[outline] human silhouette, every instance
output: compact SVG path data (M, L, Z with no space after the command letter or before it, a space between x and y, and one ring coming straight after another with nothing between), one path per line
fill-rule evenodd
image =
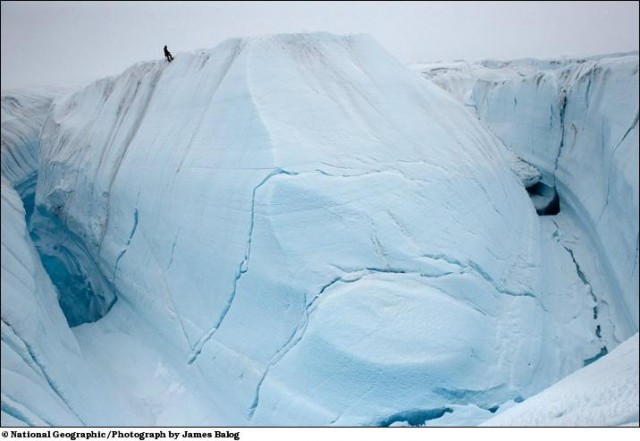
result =
M167 45L165 45L164 48L164 54L168 61L171 62L173 60L173 56L172 55L169 51L167 47Z

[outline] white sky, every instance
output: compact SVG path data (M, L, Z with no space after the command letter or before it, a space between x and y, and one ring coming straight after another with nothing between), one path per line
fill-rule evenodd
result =
M162 58L162 47L166 44L175 56L181 52L213 47L227 38L278 33L325 31L342 34L367 32L402 62L492 58L505 59L567 55L588 55L638 50L639 18L638 2L327 2L27 2L1 1L1 88L33 85L78 86L102 77L119 73L138 61Z

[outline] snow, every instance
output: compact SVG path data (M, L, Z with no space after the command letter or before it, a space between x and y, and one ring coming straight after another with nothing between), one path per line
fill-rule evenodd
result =
M484 422L483 426L574 426L639 426L639 379L640 375L638 367L639 353L638 333L624 342L608 355L568 376L542 392Z
M27 228L18 195L9 187L34 170L34 160L14 160L9 170L25 170L5 178L5 147L3 143L3 310L31 326L16 332L35 349L52 357L44 363L64 390L71 413L36 400L51 393L44 384L15 405L24 381L14 377L3 351L3 423L18 420L30 425L43 422L25 414L46 415L45 425L78 419L88 425L114 420L123 425L456 425L481 423L507 403L527 398L553 384L635 333L631 263L610 278L599 273L634 255L598 243L600 230L582 226L581 205L565 205L557 216L539 216L525 188L548 178L549 171L485 128L476 115L440 88L398 63L369 37L300 34L229 40L214 49L176 55L175 60L139 63L121 74L56 98L27 136L39 155L34 211ZM631 233L614 231L605 237L626 241L638 224L617 202L637 190L637 178L630 188L611 185L609 208L623 218L607 228L632 225ZM26 296L16 284L5 302L5 274L17 274L25 265ZM15 158L26 147L11 139L6 150ZM69 386L68 365L78 372L76 387ZM40 333L32 327L47 323L55 332ZM5 261L5 250L27 250ZM555 174L573 173L569 162ZM612 71L627 70L626 63L613 64ZM82 405L90 393L93 405ZM615 151L629 148L626 140Z

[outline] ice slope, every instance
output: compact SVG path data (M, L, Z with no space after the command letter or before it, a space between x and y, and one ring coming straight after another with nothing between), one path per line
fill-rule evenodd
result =
M526 398L571 373L618 343L615 330L628 326L617 309L604 307L598 284L586 278L598 261L577 261L572 247L578 239L573 216L538 217L523 184L537 176L453 98L400 65L368 37L309 34L230 40L211 50L176 55L175 62L145 62L56 100L42 129L36 203L29 233L12 238L28 249L33 238L61 299L55 326L65 330L71 354L77 344L94 380L114 395L95 405L127 409L125 415L107 415L121 424L337 425L458 424L477 424L506 402ZM3 309L39 324L42 320L18 299L5 302L3 285ZM87 407L87 425L104 414ZM11 228L25 232L17 216L11 217ZM37 341L34 346L43 352L48 343Z
M557 188L563 210L580 220L580 243L568 245L578 262L588 265L590 253L582 248L587 242L599 259L587 276L603 278L594 289L605 293L607 303L614 305L612 313L616 316L615 340L622 341L638 329L638 199L638 53L629 53L570 60L534 60L441 63L416 65L412 68L451 93L467 106L508 146L525 160L537 167L547 185Z
M640 394L638 383L639 379L638 361L639 357L638 334L621 344L607 356L572 374L542 392L486 421L483 425L488 426L610 426L632 425L637 427L639 423L639 409L638 398Z

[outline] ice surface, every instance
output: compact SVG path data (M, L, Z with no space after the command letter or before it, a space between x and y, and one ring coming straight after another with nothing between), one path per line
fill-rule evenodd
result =
M586 361L637 331L637 322L623 314L630 303L610 279L595 276L602 264L615 265L621 254L605 254L571 209L552 216L538 216L525 188L547 178L548 170L505 143L446 92L403 67L367 36L338 37L324 33L229 40L214 49L177 55L175 61L142 62L117 75L56 99L42 127L35 214L30 221L32 242L17 207L6 222L21 234L5 234L5 193L19 206L17 195L3 188L3 308L35 325L43 320L30 304L15 297L4 302L5 249L37 249L55 262L47 268L60 296L61 309L55 301L56 292L39 262L24 278L43 277L59 337L48 336L76 355L81 380L93 395L95 408L83 408L82 423L91 424L105 418L132 425L318 425L477 424L506 402L529 397L583 366ZM21 418L19 412L5 413L5 384L3 380L3 422ZM37 413L38 405L28 399L20 409ZM125 415L105 412L100 406L123 409ZM34 339L40 334L28 329L19 332Z
M483 425L490 426L611 426L633 425L637 427L639 423L639 372L638 367L639 351L638 334L618 346L611 354L572 374L540 393L486 421Z

